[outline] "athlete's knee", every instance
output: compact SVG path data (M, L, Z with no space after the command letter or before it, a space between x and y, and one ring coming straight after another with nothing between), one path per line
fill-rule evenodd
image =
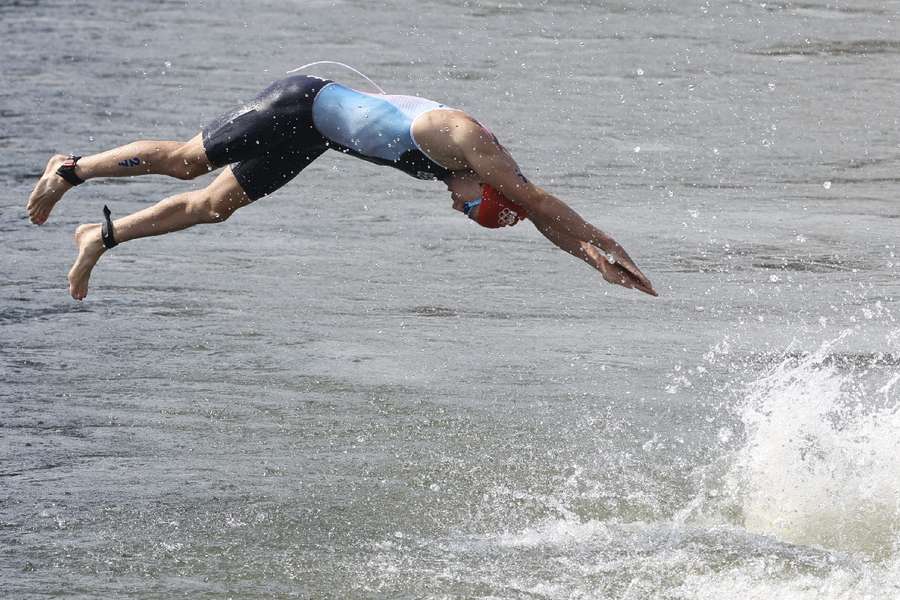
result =
M188 210L193 213L199 222L204 223L218 223L223 222L229 218L235 211L237 206L226 197L219 197L212 194L205 189L194 192L191 191L188 202Z
M207 162L197 159L191 160L184 158L180 158L175 160L173 167L173 171L176 178L187 181L192 180L211 171Z
M199 147L189 142L182 143L170 153L169 158L171 171L176 178L184 180L192 180L211 171L209 162L202 147Z

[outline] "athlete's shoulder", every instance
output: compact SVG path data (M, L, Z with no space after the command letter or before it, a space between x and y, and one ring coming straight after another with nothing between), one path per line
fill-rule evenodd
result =
M456 111L446 116L446 123L447 131L452 139L459 145L470 149L477 148L483 150L487 147L503 148L498 139L492 131L473 116L463 111Z

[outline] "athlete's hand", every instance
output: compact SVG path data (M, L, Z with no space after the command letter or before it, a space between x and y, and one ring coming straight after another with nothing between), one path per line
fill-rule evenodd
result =
M631 289L636 289L653 296L658 296L650 281L640 270L620 245L611 238L607 237L596 241L596 245L583 241L579 242L583 260L599 271L606 281L615 284Z

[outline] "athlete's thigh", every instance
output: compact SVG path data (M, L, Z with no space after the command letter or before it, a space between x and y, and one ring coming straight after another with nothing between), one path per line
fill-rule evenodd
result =
M264 155L239 162L226 171L232 172L235 179L251 201L270 194L286 184L323 153L328 149L324 144L304 146L298 146L293 143L272 148Z
M217 169L219 165L215 165L209 160L204 145L202 131L187 141L180 144L172 157L180 165L187 167L190 172L193 165L195 175L203 174L205 171Z
M206 159L206 154L203 142L203 135L201 131L181 145L181 150L186 156L195 157Z
M224 169L203 191L213 207L219 212L229 215L236 210L253 202L236 178L231 169Z
M236 109L220 115L204 128L201 135L206 155L213 165L218 166L247 160L261 156L277 146L293 144L304 146L324 143L324 139L315 127L312 118L312 105L319 90L329 81L302 75L296 75L277 80L251 101Z

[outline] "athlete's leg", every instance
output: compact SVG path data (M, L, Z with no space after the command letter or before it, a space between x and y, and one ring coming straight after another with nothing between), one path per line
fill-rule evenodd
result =
M113 224L116 241L120 243L144 237L160 235L203 223L215 223L224 221L236 210L252 202L236 179L231 169L225 169L210 185L203 189L184 193L165 199L155 205L116 220ZM101 224L89 224L78 227L75 234L75 242L78 249L78 256L68 275L70 291L73 298L80 300L87 295L89 277L94 266L105 251L101 238Z
M186 180L192 179L208 172L214 168L207 159L202 140L202 134L198 134L186 142L164 141L137 141L102 153L84 157L77 163L75 173L84 180L97 177L121 177L145 174L161 174Z
M237 209L282 187L328 148L327 142L315 128L312 117L312 107L315 96L328 81L300 75L295 75L275 82L247 105L223 115L204 128L201 136L192 140L191 151L180 150L182 160L201 151L203 168L235 163L203 190L185 193L166 199L154 206L117 220L113 223L117 242L176 231L197 224L223 221ZM75 237L79 254L69 274L70 294L80 300L86 296L91 270L104 252L101 236L101 224L79 226ZM111 168L108 160L99 166L89 161L86 166L92 169ZM119 154L111 158L118 159L124 155Z
M203 146L202 135L198 135L186 142L166 141L138 141L101 153L81 158L75 166L75 174L83 180L99 177L124 177L148 174L161 174L187 180L195 178L216 168L208 160ZM49 161L43 175L28 200L27 211L32 222L38 224L44 223L55 205L72 186L55 172L67 157L55 154Z

